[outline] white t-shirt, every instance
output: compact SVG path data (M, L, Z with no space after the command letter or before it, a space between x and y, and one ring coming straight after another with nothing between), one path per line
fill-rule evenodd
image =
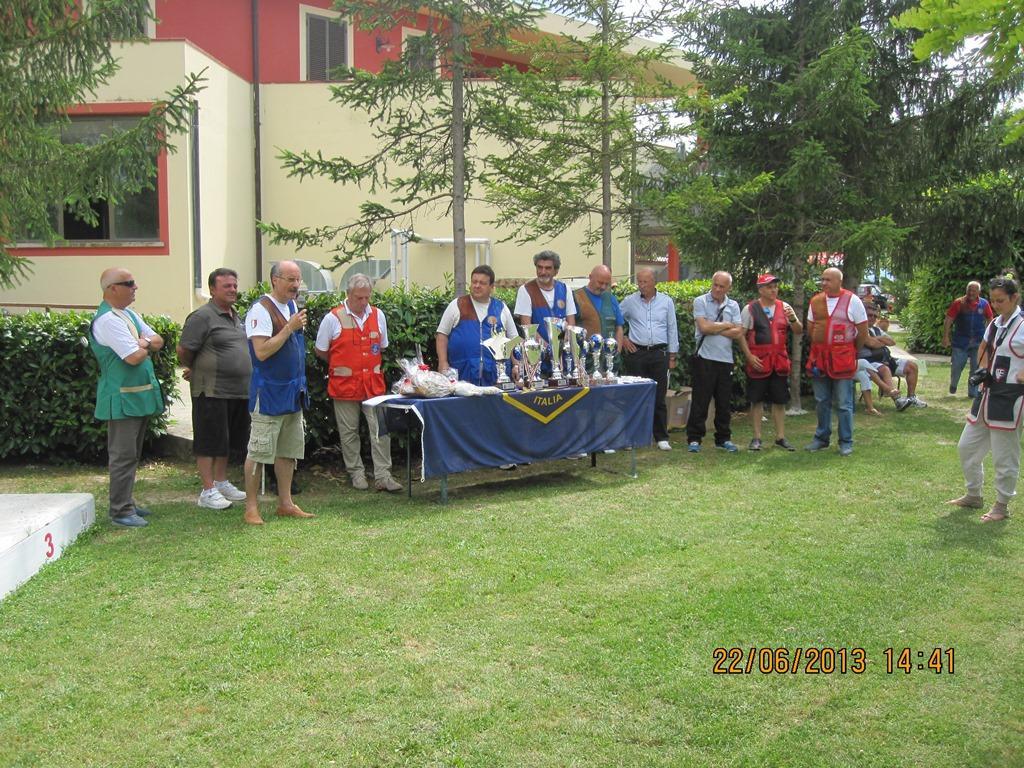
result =
M256 336L269 338L273 336L273 323L269 312L258 300L249 309L245 317L246 337L251 338ZM282 314L286 320L290 319L292 313L287 303L281 304L272 295L267 295Z
M519 287L517 293L514 311L516 316L531 316L532 312L532 301L526 289L525 285ZM573 315L577 312L572 291L566 289L566 301L565 316ZM543 297L544 297L549 308L553 308L555 299L555 291L553 286L551 290L540 289Z
M328 351L332 342L340 336L341 330L341 324L334 312L331 311L324 315L319 327L315 344L315 348L324 352ZM352 318L361 331L372 310L377 313L377 322L380 334L380 345L382 349L388 347L387 327L384 313L378 308L367 305L362 315L358 317L349 311L347 303L343 302L344 311Z
M847 314L850 321L855 325L867 321L866 311L862 301L858 296L852 295L849 302ZM832 297L827 295L827 309L830 316L832 315L839 300L840 296Z
M436 332L449 336L460 319L460 313L457 305L458 298L448 304L441 318ZM507 337L511 337L518 333L511 313L505 304L500 301L501 307L501 323ZM472 303L476 311L478 322L483 322L488 312L490 300L481 304L473 299Z
M114 310L106 313L96 320L92 328L93 336L98 343L109 348L123 360L140 349L138 341L129 328L125 319L116 313L123 312L137 319L142 329L140 335L147 338L156 335L154 330L146 324L138 313L128 308L121 310Z

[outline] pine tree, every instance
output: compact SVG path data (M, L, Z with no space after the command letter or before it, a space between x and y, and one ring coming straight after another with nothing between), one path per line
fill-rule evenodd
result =
M111 42L141 39L142 20L151 18L149 0L92 0L83 14L73 0L8 0L0 15L0 153L0 287L12 288L30 273L29 261L8 251L10 245L27 236L52 244L56 237L53 213L65 206L79 218L93 224L97 216L90 202L101 198L113 203L151 186L156 173L155 157L161 149L173 150L167 137L187 127L191 99L200 89L201 76L192 75L132 127L90 145L60 143L60 128L67 123L66 108L84 102L96 89L109 81L119 67Z

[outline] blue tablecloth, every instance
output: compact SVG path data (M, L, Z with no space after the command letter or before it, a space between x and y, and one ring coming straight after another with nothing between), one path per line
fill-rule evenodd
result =
M637 448L651 444L655 390L654 381L639 383L605 385L589 388L570 388L478 397L454 397L434 399L404 398L383 403L380 407L406 409L416 414L422 424L423 469L421 479L513 463L526 463L609 449Z

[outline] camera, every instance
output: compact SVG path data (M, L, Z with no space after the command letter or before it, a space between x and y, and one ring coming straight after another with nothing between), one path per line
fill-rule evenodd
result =
M983 367L976 370L969 376L968 381L970 387L975 388L979 387L980 385L989 386L993 383L993 379L989 371Z

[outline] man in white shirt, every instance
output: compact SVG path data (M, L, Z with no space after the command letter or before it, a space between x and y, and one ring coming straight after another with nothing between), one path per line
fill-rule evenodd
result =
M576 308L573 295L564 283L555 279L560 269L560 256L553 251L544 250L533 257L537 277L518 288L514 311L517 318L522 325L531 324L538 324L541 337L548 342L544 320L548 317L564 319L567 325L575 325L576 317Z
M438 370L443 373L451 369L457 370L459 379L481 386L494 385L497 379L497 367L495 359L481 344L499 332L510 338L517 333L513 317L505 304L492 296L495 277L493 269L487 265L480 265L471 272L470 293L453 300L444 311L436 332L436 345L438 357Z
M257 464L273 464L278 483L279 499L277 515L283 517L310 518L314 516L300 509L292 500L291 483L296 461L304 458L304 426L302 410L308 399L305 372L305 347L303 331L306 324L306 311L295 304L301 282L301 271L294 261L281 261L271 268L271 291L251 306L245 318L246 331L254 369L250 383L249 409L252 415L249 445L245 466L246 506L244 521L252 525L264 524L258 508L258 489Z
M100 376L97 386L95 417L107 422L108 437L109 497L109 513L113 523L126 527L144 527L149 511L135 503L133 492L137 470L149 417L160 413L165 405L150 357L163 347L164 341L139 315L128 307L134 300L138 286L128 269L111 268L103 271L100 282L104 297L90 325L89 344L100 366Z
M391 443L389 435L379 436L377 418L373 408L362 408L363 401L384 394L386 387L383 371L383 350L388 346L387 325L383 311L369 304L373 283L367 275L358 273L349 278L345 301L324 315L319 328L315 345L316 356L328 363L328 393L332 400L344 460L353 488L365 491L369 486L361 456L360 431L360 412L364 414L367 421L374 467L374 484L378 491L397 492L403 488L391 475Z

